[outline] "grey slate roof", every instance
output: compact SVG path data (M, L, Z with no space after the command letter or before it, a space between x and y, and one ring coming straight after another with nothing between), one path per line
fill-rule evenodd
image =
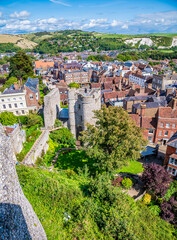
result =
M29 77L25 83L24 85L30 89L32 91L36 93L38 92L38 87L37 86L39 83L39 79L33 79Z
M177 132L175 132L175 134L168 140L167 145L172 147L177 148Z
M167 105L166 101L163 101L159 102L146 102L142 104L144 105L146 105L146 108L152 108L165 107ZM137 109L140 109L141 107L142 103L136 103L138 104L133 104L132 106Z
M10 94L21 93L24 91L21 89L15 90L14 85L9 86L11 87L5 89L2 94Z

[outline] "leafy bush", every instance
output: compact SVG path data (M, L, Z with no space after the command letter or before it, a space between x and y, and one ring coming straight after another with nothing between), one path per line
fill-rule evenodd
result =
M143 203L147 205L148 204L151 202L151 195L147 193L146 193L143 198Z
M28 117L24 115L20 116L18 116L18 118L22 125L27 125L28 123Z
M70 177L76 174L73 170L69 169L65 170L66 175L69 177Z
M2 124L3 125L12 125L16 123L18 123L18 117L16 116L11 112L2 112L0 115L0 121Z
M58 119L56 119L55 122L54 127L56 128L61 126L62 124L60 120Z
M157 205L153 205L148 208L157 216L159 216L159 215L161 212L161 210L159 206Z
M133 183L131 179L130 178L126 178L126 176L122 181L121 183L124 188L129 189L132 187Z
M123 179L120 175L119 177L115 178L112 182L112 185L118 187L120 186Z
M71 88L80 88L80 85L79 84L74 82L75 83L70 83L68 86Z
M30 126L34 126L38 124L40 126L44 125L43 124L43 120L41 116L36 114L37 113L29 113L27 116L27 125Z
M163 196L166 194L167 190L169 187L171 180L170 176L164 167L161 166L154 163L149 164L145 165L145 169L142 176L142 180L144 183L145 188L149 191L151 191L156 195Z
M66 144L70 146L68 147L75 147L75 140L73 135L70 131L69 129L65 128L61 128L61 129L54 131L50 133L50 138L55 142L59 144Z
M167 202L171 197L172 196L176 194L177 196L177 181L172 181L174 182L171 182L169 189L168 188L167 192L164 197L164 198Z

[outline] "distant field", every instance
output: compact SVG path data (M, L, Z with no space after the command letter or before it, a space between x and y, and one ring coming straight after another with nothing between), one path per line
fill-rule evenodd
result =
M165 53L173 53L175 51L171 50L159 49L158 51Z
M166 37L173 37L177 36L177 33L161 33L145 34L133 35L119 34L103 33L94 33L93 32L94 36L104 38L129 38L144 37L156 36L161 37L159 36Z
M37 45L37 44L33 42L28 40L29 39L24 39L24 38L18 35L2 34L0 34L0 43L12 43L19 47L23 49L31 49Z

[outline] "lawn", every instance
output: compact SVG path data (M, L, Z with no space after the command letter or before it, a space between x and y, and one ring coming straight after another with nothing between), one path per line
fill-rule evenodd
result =
M143 167L141 163L137 161L131 161L128 166L125 166L119 170L117 171L120 173L130 173L134 174L141 173L143 171Z
M68 150L66 151L61 152L55 165L56 168L61 169L71 169L75 171L76 172L78 172L78 168L79 168L83 169L85 165L87 165L90 171L90 172L94 171L93 163L94 163L93 159L89 158L85 152L86 151L74 150L71 151Z

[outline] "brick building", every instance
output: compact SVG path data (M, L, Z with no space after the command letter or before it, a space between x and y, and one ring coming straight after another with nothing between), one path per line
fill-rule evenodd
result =
M29 77L27 81L26 81L24 85L24 89L26 90L26 96L25 94L26 99L26 103L27 107L34 107L34 109L38 109L39 103L38 105L39 98L40 100L39 85L39 80L37 79L33 79Z
M167 144L167 148L166 153L164 165L165 164L167 168L167 170L172 176L176 176L177 178L177 132L175 132L175 133L169 140Z

